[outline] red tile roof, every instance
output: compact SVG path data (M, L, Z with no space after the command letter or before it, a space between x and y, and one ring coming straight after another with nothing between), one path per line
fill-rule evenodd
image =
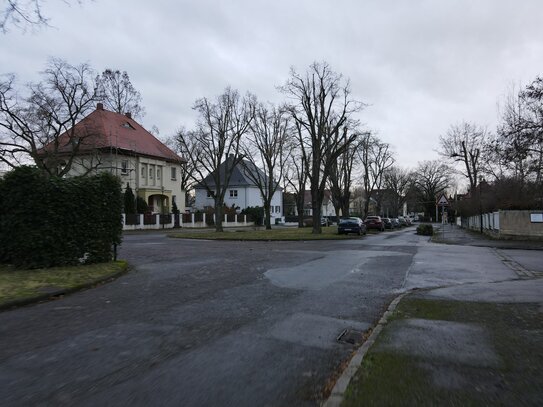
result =
M81 138L80 154L97 149L103 150L110 149L115 149L120 153L143 155L172 162L187 162L175 153L129 116L105 110L99 103L97 109L91 113L74 126L75 136ZM59 136L59 144L58 153L72 153L71 130ZM44 147L44 150L53 150L52 142Z

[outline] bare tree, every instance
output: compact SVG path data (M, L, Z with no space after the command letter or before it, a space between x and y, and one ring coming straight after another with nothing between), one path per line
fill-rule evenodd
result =
M337 216L349 217L349 208L351 196L351 189L353 181L353 177L354 173L360 146L362 145L362 140L360 137L348 146L332 165L329 177L329 183L332 202ZM346 126L343 130L344 140L347 136L348 130ZM354 133L359 133L356 131L351 131Z
M337 159L343 152L356 138L356 133L344 138L342 129L347 123L352 113L360 110L363 106L350 98L349 80L343 80L343 76L333 71L327 63L313 63L304 75L299 74L292 68L288 82L280 89L292 100L289 108L295 124L303 159L306 167L311 190L312 202L313 233L320 234L321 230L320 220L322 203L327 182L331 169Z
M181 189L186 191L185 202L186 207L190 206L191 195L189 193L195 186L196 182L193 176L197 171L196 166L201 166L200 162L188 159L192 156L199 156L200 154L201 145L197 141L194 131L188 131L184 128L182 128L177 131L175 136L167 140L166 144L175 151L182 157L186 158L187 162L182 165L180 180Z
M407 170L397 166L393 166L384 171L384 184L391 206L392 214L395 216L399 214L402 207L407 200L409 190L413 180L413 174Z
M543 78L538 78L516 95L509 95L502 116L502 123L498 128L498 137L495 149L499 152L502 159L509 167L513 176L520 182L535 181L537 185L543 183Z
M440 137L440 141L441 147L440 154L456 163L460 163L462 167L461 174L468 179L470 186L470 190L475 191L480 175L484 170L482 154L485 152L485 147L489 140L489 135L485 129L474 124L464 122L459 124L451 126L446 135Z
M370 201L376 190L381 190L384 179L384 172L394 164L394 158L388 144L381 141L375 136L369 133L365 133L361 141L361 146L358 152L362 167L363 186L366 195L364 205L364 217L368 216Z
M414 185L417 191L419 198L419 202L425 209L426 214L432 214L436 204L439 195L445 192L446 189L451 185L452 169L447 165L438 160L420 162L414 172Z
M197 182L205 188L214 201L216 232L222 231L224 197L227 190L234 168L241 162L242 158L240 151L242 137L247 133L254 116L255 97L248 95L242 98L237 91L228 88L213 101L205 98L197 100L193 108L198 112L199 117L195 131L178 134L178 139L184 151L190 151L189 146L194 146L194 154L186 157L193 167L194 171L191 175Z
M103 102L105 109L121 114L130 113L133 118L142 118L145 114L145 108L141 105L142 99L140 92L134 88L126 71L122 72L118 70L106 69L96 78L97 88L97 96Z
M24 93L20 93L16 88L15 76L9 75L0 83L0 162L12 167L33 160L39 169L50 175L62 176L69 172L82 150L89 151L95 142L96 130L83 126L75 126L91 109L95 102L93 71L87 64L73 66L60 59L51 59L42 75L42 82L27 85Z
M250 130L243 147L244 158L241 162L245 169L247 177L258 187L262 198L265 216L265 223L266 229L271 229L271 202L282 181L287 153L286 145L289 134L289 118L285 112L273 106L266 106L260 103L255 110L255 117L250 126Z
M298 227L303 229L304 225L305 192L307 181L307 170L302 155L297 143L292 141L288 143L288 148L287 159L285 167L284 178L286 186L293 192L298 216Z
M8 26L13 25L19 27L23 30L34 27L47 26L49 25L49 19L43 12L43 4L46 2L42 0L6 0L4 5L0 12L0 29L5 34L8 30ZM68 4L73 1L67 0L62 0ZM81 0L77 0L77 3L81 3Z

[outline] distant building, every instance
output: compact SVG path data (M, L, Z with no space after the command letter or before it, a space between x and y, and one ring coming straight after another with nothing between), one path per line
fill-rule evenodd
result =
M95 110L75 125L75 134L82 138L77 157L67 175L74 176L105 171L119 176L124 190L128 184L136 195L144 199L153 213L170 212L173 201L181 212L185 210L185 191L181 189L180 181L182 166L186 161L180 157L145 129L131 117L130 113L120 114L105 110L102 103L98 103ZM66 165L62 160L63 152L67 158L73 150L72 139L67 132L59 137L58 157L60 158L58 165ZM47 144L43 149L44 155L53 148Z
M234 167L224 199L225 206L238 208L242 210L248 207L263 206L263 201L260 190L253 180L249 175L249 171L259 171L262 180L266 178L261 169L255 167L248 161L245 160ZM215 184L213 174L209 175L194 187L195 193L195 208L201 210L205 207L214 207L214 199L208 191L205 186L206 185L213 190ZM283 217L282 188L278 187L273 195L271 203L271 218ZM226 161L220 164L218 171L225 179L225 171L227 163Z

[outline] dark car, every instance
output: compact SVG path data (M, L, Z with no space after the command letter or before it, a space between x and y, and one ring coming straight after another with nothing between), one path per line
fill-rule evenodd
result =
M382 218L384 225L385 229L393 229L393 227L392 220L389 218Z
M406 220L403 216L398 216L398 221L399 219L400 226L408 226L408 224Z
M371 229L379 230L380 231L384 231L385 227L383 221L380 216L368 216L364 222L368 230Z
M365 235L367 230L366 226L362 220L362 219L355 217L350 217L348 218L344 218L339 220L338 227L338 234L342 234L355 233L359 235L363 234Z
M400 226L401 226L398 218L393 218L392 220L391 218L392 226L395 228L400 228Z

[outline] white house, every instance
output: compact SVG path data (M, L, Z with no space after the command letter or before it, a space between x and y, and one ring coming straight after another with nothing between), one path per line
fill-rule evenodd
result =
M181 212L185 211L185 191L181 189L180 181L182 166L186 161L180 157L145 129L131 117L130 113L120 114L105 110L102 103L98 103L95 110L74 126L75 134L70 134L71 130L60 136L59 141L58 156L70 156L73 149L74 139L80 143L78 153L67 175L75 176L91 172L108 171L120 177L123 190L129 184L135 195L145 199L153 213L169 212L174 201ZM43 148L43 155L47 154L51 146L47 145ZM58 165L64 165L61 159Z
M260 169L254 167L248 161L244 160L243 163L239 163L233 170L226 192L224 200L225 205L229 207L233 206L242 210L248 207L263 206L263 200L259 189L253 180L248 174L248 168L254 168L254 171L260 171L261 180L266 178ZM205 185L213 190L215 184L213 178L213 174L210 174L201 182L195 187L195 207L201 210L205 207L214 207L214 200ZM282 190L279 186L272 197L271 206L271 214L272 218L283 217L283 203ZM226 161L219 165L219 173L224 173L226 165Z

